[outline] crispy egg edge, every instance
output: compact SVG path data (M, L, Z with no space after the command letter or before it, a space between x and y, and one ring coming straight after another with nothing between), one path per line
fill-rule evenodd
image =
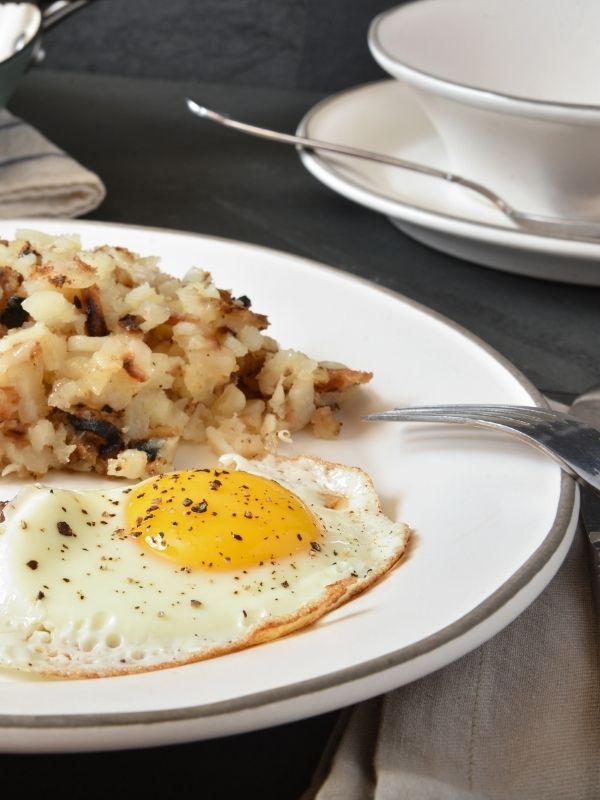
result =
M332 611L373 587L389 574L400 562L406 553L412 534L412 529L403 522L395 523L403 532L402 540L392 556L362 580L350 575L324 587L324 593L318 600L301 606L296 612L274 620L266 620L248 632L245 637L230 643L216 646L207 650L191 653L182 658L171 659L150 665L127 664L115 669L84 669L76 668L72 670L32 669L21 667L14 671L32 673L44 678L53 678L74 680L107 678L158 671L188 665L253 647L279 639L310 626ZM285 456L277 455L276 460L289 462L308 461L320 465L328 472L343 466L315 456ZM345 469L358 473L372 491L377 500L377 516L385 516L371 477L359 467L343 465ZM252 459L258 463L263 459ZM273 457L266 455L266 460ZM229 464L234 464L233 457Z

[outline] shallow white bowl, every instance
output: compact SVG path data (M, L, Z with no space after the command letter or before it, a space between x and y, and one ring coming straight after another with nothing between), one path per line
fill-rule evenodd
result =
M386 71L412 88L444 141L453 170L489 186L520 209L538 213L600 221L600 47L597 40L600 27L600 2L589 0L418 0L385 12L374 19L369 30L369 46L374 57Z

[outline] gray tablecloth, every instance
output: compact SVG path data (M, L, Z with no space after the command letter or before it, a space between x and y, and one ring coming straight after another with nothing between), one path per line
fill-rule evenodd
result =
M541 596L507 628L473 652L445 668L410 685L356 707L349 717L334 755L323 768L308 796L317 800L575 800L597 800L600 796L600 706L598 625L592 604L586 539L580 530L562 568Z

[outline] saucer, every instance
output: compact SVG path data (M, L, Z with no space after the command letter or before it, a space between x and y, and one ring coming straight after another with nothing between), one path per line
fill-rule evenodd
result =
M301 150L300 157L307 169L320 181L343 196L373 210L386 214L401 231L424 244L443 252L477 264L527 276L571 283L600 286L600 243L567 240L523 232L483 198L459 186L399 168L330 153ZM442 141L409 89L398 81L386 80L353 88L326 98L308 112L299 125L298 134L325 141L341 143L390 155L443 169L451 169ZM476 180L478 175L464 175Z

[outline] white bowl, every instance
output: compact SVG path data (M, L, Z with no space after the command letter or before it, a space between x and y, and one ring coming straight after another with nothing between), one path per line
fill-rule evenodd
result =
M444 143L453 169L462 175L483 182L521 210L600 222L600 0L420 0L386 11L374 19L369 29L369 46L374 57L386 71L412 88Z

